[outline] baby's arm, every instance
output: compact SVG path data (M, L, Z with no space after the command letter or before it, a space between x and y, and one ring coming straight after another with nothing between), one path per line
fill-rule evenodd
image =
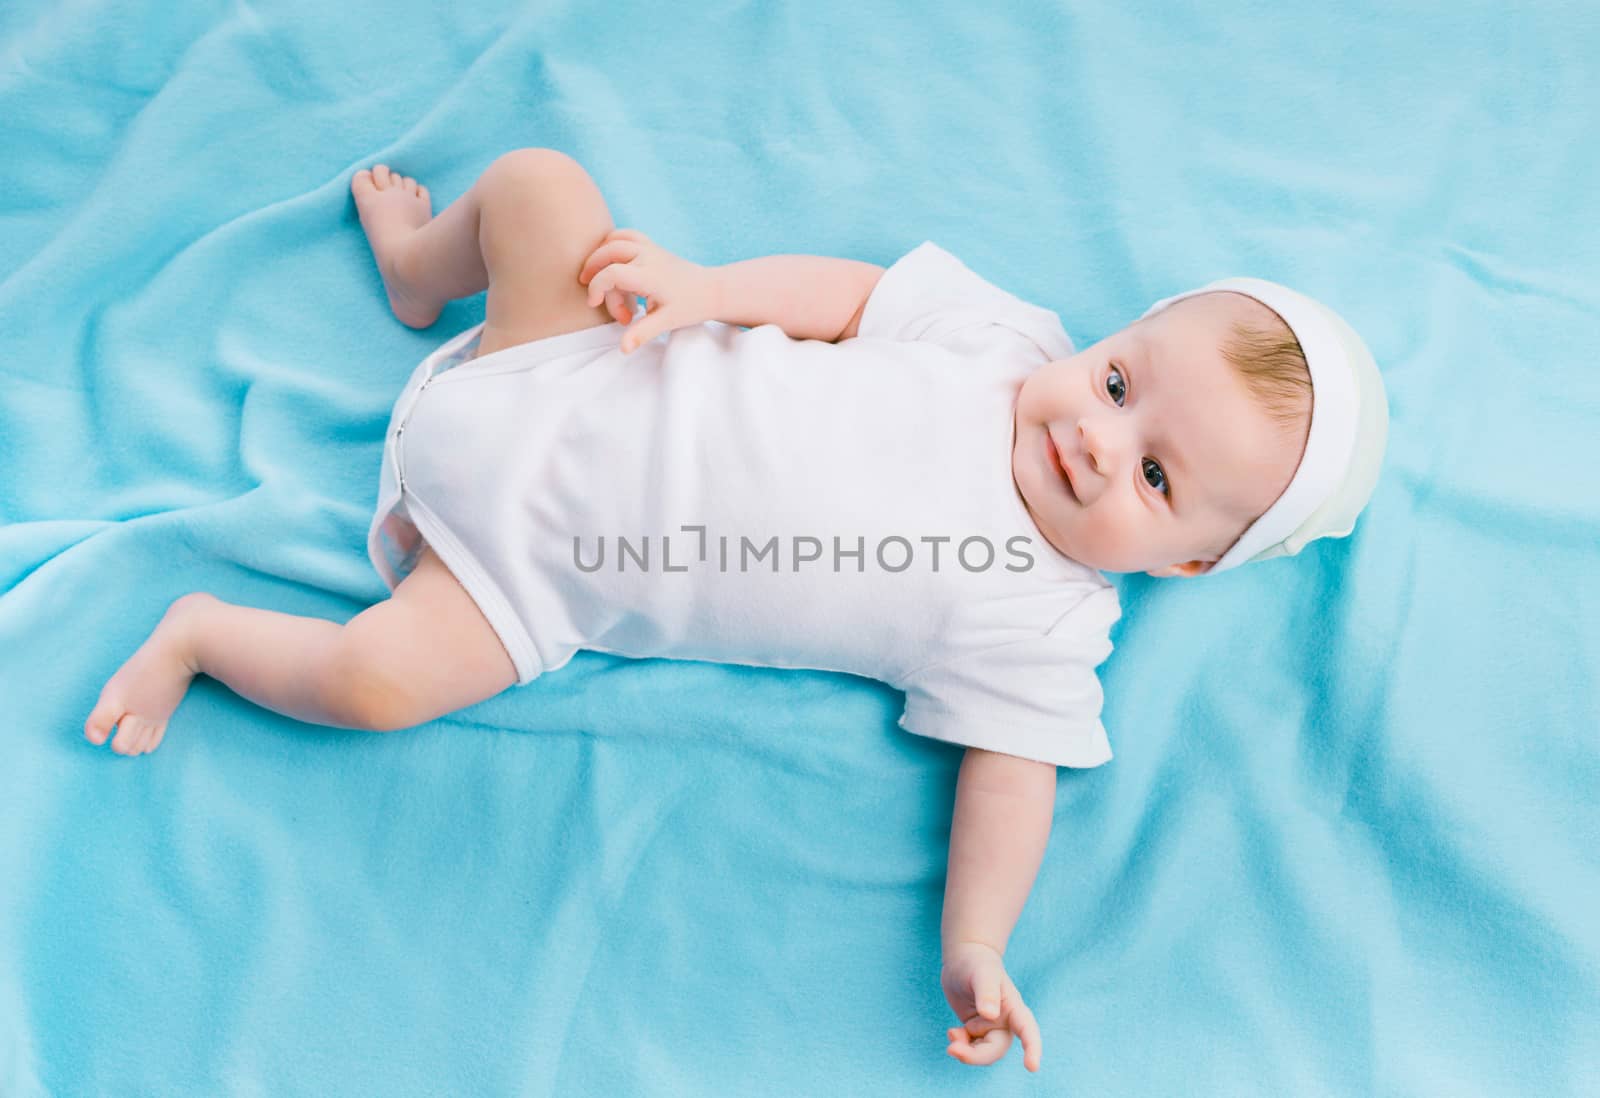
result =
M718 307L714 319L751 328L772 322L793 339L816 339L833 342L855 337L867 298L884 272L884 268L865 262L812 255L773 255L741 261L711 269L718 286Z
M577 276L580 283L589 286L589 304L598 308L603 300L617 321L630 327L620 343L625 353L667 331L709 320L750 327L774 323L792 338L836 342L856 337L865 303L885 269L870 263L812 255L773 255L707 268L674 255L635 229L614 229L587 259ZM649 298L647 316L633 318L633 295Z
M1004 970L1002 958L1012 930L1026 902L1047 845L1054 812L1056 766L969 747L960 769L952 824L941 935L944 961L942 985L952 1008L965 1025L950 1030L950 1054L969 1064L991 1064L1005 1055L1014 1034L1022 1039L1025 1067L1037 1071L1041 1053L1038 1024Z

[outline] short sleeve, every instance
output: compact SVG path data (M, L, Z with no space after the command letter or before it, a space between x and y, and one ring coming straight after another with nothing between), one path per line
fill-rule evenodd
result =
M1084 598L1047 632L969 651L920 668L900 684L908 699L898 726L915 734L1061 766L1087 768L1099 766L1112 757L1101 718L1103 695L1096 669L1111 653L1110 629L1121 614L1115 589L1107 585Z
M1055 313L1025 301L981 278L953 255L927 240L894 263L881 277L868 298L858 328L858 337L908 341L948 342L959 334L968 338L984 333L974 330L994 325L1025 338L1050 360L1070 357L1075 349Z

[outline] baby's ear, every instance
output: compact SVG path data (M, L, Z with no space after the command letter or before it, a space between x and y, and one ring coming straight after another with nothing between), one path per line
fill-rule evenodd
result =
M1149 570L1147 574L1156 578L1189 578L1206 573L1214 562L1210 561L1194 560L1187 562L1169 565L1159 569Z

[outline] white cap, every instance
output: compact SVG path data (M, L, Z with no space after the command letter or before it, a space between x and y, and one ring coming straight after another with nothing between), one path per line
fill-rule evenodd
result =
M1388 413L1385 390L1375 360L1356 332L1335 311L1285 286L1261 278L1225 278L1157 302L1144 313L1141 320L1187 297L1222 291L1246 294L1272 309L1290 328L1305 355L1312 381L1313 399L1310 429L1302 459L1288 487L1205 574L1216 574L1245 563L1297 553L1313 539L1348 536L1375 486L1387 441Z

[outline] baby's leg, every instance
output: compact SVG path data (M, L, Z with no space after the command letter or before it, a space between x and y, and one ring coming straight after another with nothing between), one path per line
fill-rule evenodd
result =
M485 323L477 353L481 355L531 340L596 326L631 314L631 296L614 291L603 306L589 306L586 288L576 280L584 261L615 226L596 184L576 161L557 150L532 148L515 150L496 159L467 192L436 217L430 217L431 203L426 188L380 165L356 173L350 186L396 317L411 328L431 326L448 300L488 290Z
M149 639L106 684L84 728L90 742L102 745L117 724L113 750L131 756L159 746L170 718L196 674L209 674L253 702L303 721L336 727L382 731L413 727L500 693L517 680L514 664L474 602L430 548L424 548L417 565L387 599L364 610L341 626L336 622L238 606L199 592L176 600Z

